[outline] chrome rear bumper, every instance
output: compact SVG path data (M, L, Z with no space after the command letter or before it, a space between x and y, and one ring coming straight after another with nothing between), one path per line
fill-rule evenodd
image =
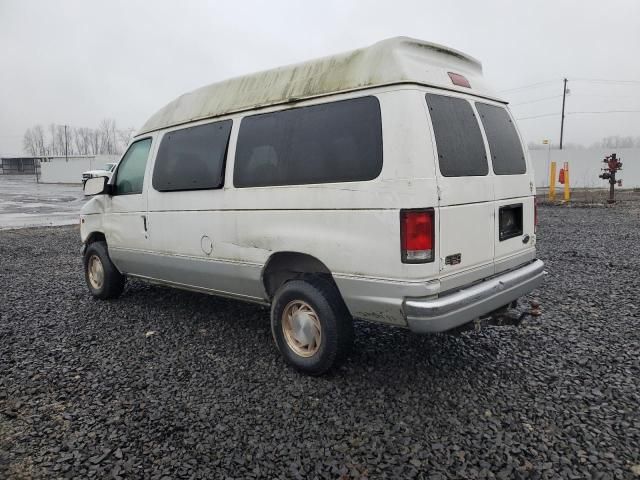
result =
M409 329L417 333L431 333L447 331L476 319L510 303L538 287L542 282L545 275L544 264L541 260L536 260L531 263L514 270L452 293L433 298L404 298L402 309Z

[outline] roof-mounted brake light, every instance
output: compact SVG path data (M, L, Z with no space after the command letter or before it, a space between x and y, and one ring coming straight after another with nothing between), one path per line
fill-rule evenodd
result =
M459 86L469 88L471 88L469 81L462 75L456 73L450 72L448 72L448 76L449 76L453 84Z

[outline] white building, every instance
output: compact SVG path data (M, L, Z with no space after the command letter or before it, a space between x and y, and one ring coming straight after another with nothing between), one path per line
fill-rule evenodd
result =
M53 156L42 158L40 162L40 182L45 183L82 183L82 173L88 170L102 169L106 163L114 163L118 161L120 157L119 155L87 155L77 156Z

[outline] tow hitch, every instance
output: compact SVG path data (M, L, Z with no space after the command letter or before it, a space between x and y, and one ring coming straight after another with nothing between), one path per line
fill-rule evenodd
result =
M501 312L495 312L488 316L483 318L479 318L474 321L475 330L479 330L483 326L519 326L526 317L537 317L541 315L540 304L536 301L531 301L529 309L517 315L508 311L507 309Z
M484 317L480 317L449 332L455 334L472 330L479 331L481 328L491 326L519 326L528 317L538 317L542 315L539 302L535 301L530 301L529 305L529 309L519 314L512 313L508 309L517 307L517 302L514 302L508 306L495 311Z

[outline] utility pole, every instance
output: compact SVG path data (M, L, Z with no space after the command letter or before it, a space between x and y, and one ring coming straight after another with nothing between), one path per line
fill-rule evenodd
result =
M68 150L67 131L67 125L64 125L65 139L65 161L68 162Z
M562 106L561 123L560 138L559 149L562 150L563 146L563 131L564 127L565 111L565 104L567 88L567 80L565 77L563 80L563 95Z

